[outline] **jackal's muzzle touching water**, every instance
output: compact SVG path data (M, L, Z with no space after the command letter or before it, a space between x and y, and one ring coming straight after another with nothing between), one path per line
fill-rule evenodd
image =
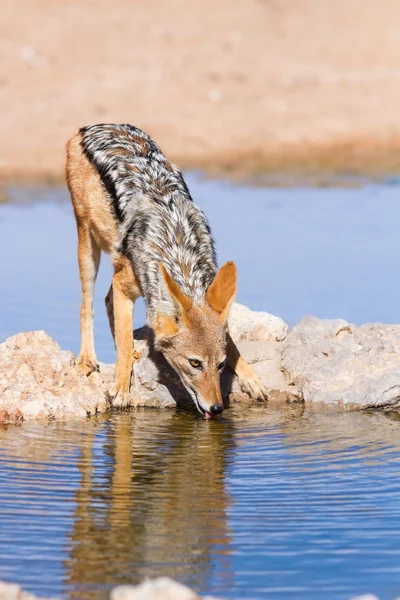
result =
M78 257L83 299L81 309L81 346L78 362L87 374L97 368L93 332L93 290L102 250L111 254L114 267L112 283L106 298L106 306L117 353L116 376L111 394L113 406L124 407L134 403L134 393L130 395L131 370L135 356L132 328L133 305L141 294L146 302L148 323L154 332L156 346L179 375L198 410L207 417L222 412L223 408L220 386L220 375L226 361L237 374L243 390L260 399L266 399L265 388L250 367L240 355L227 330L228 313L236 291L236 266L230 261L218 270L211 232L205 215L193 202L181 172L167 160L155 142L142 131L130 125L111 125L101 124L83 128L68 142L66 172L78 229Z

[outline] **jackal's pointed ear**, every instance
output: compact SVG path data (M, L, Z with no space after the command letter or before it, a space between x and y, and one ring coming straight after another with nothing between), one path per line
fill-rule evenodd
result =
M171 336L179 330L179 323L188 322L187 314L192 306L192 300L184 293L176 282L169 274L162 263L159 264L160 272L160 282L159 305L156 311L157 315L155 321L157 323L153 328L157 336Z
M208 288L206 294L206 301L212 309L220 315L220 319L224 322L227 320L229 309L234 299L236 293L237 279L237 272L236 265L232 262L227 262L218 271L213 281Z
M162 263L160 263L160 270L166 287L170 295L177 304L186 312L188 312L192 306L192 301L180 288L173 278L169 274Z

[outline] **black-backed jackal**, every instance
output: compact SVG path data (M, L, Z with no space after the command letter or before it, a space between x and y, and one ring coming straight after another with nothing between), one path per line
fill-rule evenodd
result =
M205 417L222 412L223 405L220 387L220 375L226 360L237 375L243 390L260 399L266 399L266 390L256 374L240 355L227 330L228 313L236 292L236 266L230 261L218 270L214 245L207 219L201 210L194 204L181 172L167 160L156 143L142 131L130 125L99 124L82 128L67 144L66 174L76 219L78 234L78 257L83 299L81 309L81 345L78 363L87 374L97 368L93 330L93 290L102 251L111 254L114 270L111 287L106 297L106 306L111 330L115 341L117 357L115 382L111 394L113 407L128 407L132 365L135 359L132 321L134 302L140 295L145 298L148 325L154 330L155 345L178 374L197 408Z

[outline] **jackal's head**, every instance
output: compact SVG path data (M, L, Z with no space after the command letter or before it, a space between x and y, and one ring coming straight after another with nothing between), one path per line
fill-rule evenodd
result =
M228 314L236 292L236 265L228 261L217 273L213 281L207 290L202 303L196 304L184 293L162 265L160 265L162 280L170 299L169 310L161 309L155 316L153 323L156 347L162 352L168 362L178 374L183 384L191 396L197 408L206 418L223 411L223 404L220 386L220 375L225 363L226 339L226 330Z

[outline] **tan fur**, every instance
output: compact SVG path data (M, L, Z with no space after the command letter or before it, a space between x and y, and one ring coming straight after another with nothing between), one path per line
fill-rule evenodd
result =
M236 294L237 271L236 266L233 262L227 262L218 272L214 280L209 287L206 294L206 299L211 308L217 312L220 316L221 321L225 323L228 316L229 310Z
M201 397L209 401L209 405L219 405L223 406L223 401L221 392L220 381L220 375L217 369L210 375L210 373L202 372L198 382L196 388Z
M134 302L141 294L139 285L133 271L130 261L124 257L120 257L114 261L114 272L112 284L113 304L115 336L115 341L117 353L116 372L116 379L112 390L113 406L123 407L129 405L129 397L131 373L133 361L135 357L134 353L133 328L133 314Z
M176 302L181 306L183 311L189 311L192 305L192 300L187 296L183 293L177 284L172 278L166 270L163 264L160 262L160 269L164 280L169 292Z
M220 385L220 372L218 368L225 358L225 331L221 324L220 317L206 302L199 306L193 306L187 311L183 311L182 316L173 328L172 323L173 319L164 315L158 315L159 329L153 327L160 348L168 361L180 375L185 386L196 391L203 409L209 411L212 406L223 406ZM202 364L202 369L191 368L190 359L199 360Z
M100 260L100 251L111 253L114 269L112 285L106 297L106 308L117 351L116 379L112 392L114 406L127 406L129 402L129 391L132 363L136 355L133 348L132 317L134 302L141 292L130 262L116 251L118 229L98 174L84 155L80 143L80 135L76 134L67 144L67 157L66 174L76 219L78 235L78 258L82 290L81 323L81 348L77 361L84 373L88 374L97 368L97 362L94 345L93 326L93 290Z
M174 318L168 315L160 313L160 314L156 315L156 319L153 323L153 329L156 337L172 336L178 333L179 328Z
M80 143L80 135L76 134L67 144L67 157L66 174L77 223L90 228L90 232L98 247L106 253L112 253L113 247L117 241L118 230L110 208L109 202L97 172L84 155Z
M79 132L67 143L67 157L66 174L76 219L78 235L78 261L82 287L81 324L81 347L77 362L86 375L97 368L93 330L93 291L100 260L101 250L110 254L115 268L111 286L105 300L111 331L115 341L117 356L115 382L111 392L113 405L120 407L128 406L132 365L138 355L135 351L132 330L133 310L135 301L142 293L130 261L117 251L118 229L110 204L97 172L83 153ZM225 332L229 309L236 293L236 266L230 261L221 268L207 291L205 300L201 306L193 306L192 300L186 296L160 263L160 268L165 283L172 297L180 309L179 321L169 315L157 314L151 325L154 331L157 344L168 361L180 375L187 388L193 390L200 396L202 409L207 411L213 406L222 406L219 366L226 356L228 362L239 378L242 388L253 396L262 399L266 398L265 388L249 365L245 362L229 335ZM190 366L190 359L201 360L202 369L196 369Z
M220 387L220 374L218 367L225 357L228 364L236 374L242 389L253 397L262 400L267 399L267 393L261 381L250 365L244 360L230 335L225 330L228 312L236 291L236 266L232 263L227 263L218 272L206 295L205 302L200 306L191 306L187 298L174 282L172 286L168 273L165 279L170 292L181 307L181 315L178 323L171 317L161 314L156 316L156 323L153 327L157 340L167 359L180 374L185 385L195 390L200 398L202 407L209 411L211 406L221 406L223 402ZM189 368L188 359L192 357L201 360L203 368L199 370Z

